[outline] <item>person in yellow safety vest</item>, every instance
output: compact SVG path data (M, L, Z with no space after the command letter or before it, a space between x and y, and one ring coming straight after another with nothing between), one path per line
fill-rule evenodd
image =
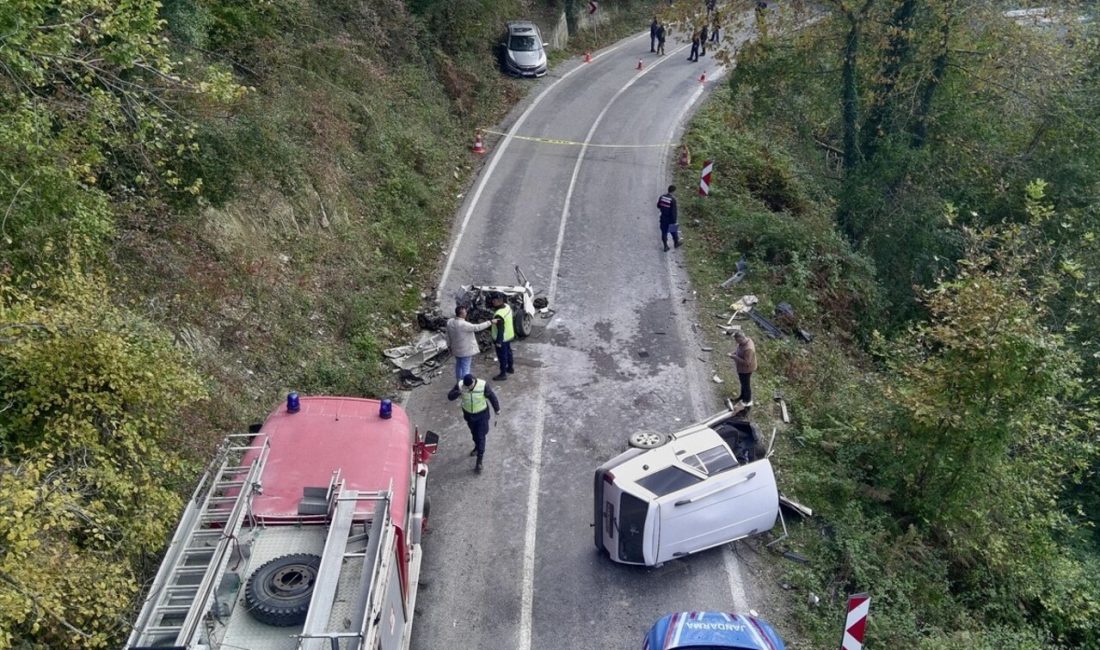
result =
M476 456L476 464L474 470L480 473L483 467L483 457L485 450L486 436L489 430L490 420L489 405L491 405L495 414L500 415L500 405L496 395L486 380L476 378L471 374L466 374L463 378L461 384L457 384L448 392L448 399L452 401L461 398L461 406L464 418L470 430L475 445L469 456Z
M493 318L493 324L490 331L493 339L499 363L500 373L492 379L498 381L503 381L507 379L507 375L514 373L514 369L511 342L515 338L513 313L511 308L499 293L492 297L490 304L494 311Z

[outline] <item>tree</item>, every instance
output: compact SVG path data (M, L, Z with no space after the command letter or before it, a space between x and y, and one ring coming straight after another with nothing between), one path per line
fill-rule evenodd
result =
M214 66L190 68L171 56L156 0L117 2L106 0L21 0L0 4L0 261L21 269L40 259L47 241L54 241L53 249L64 260L61 243L102 246L113 233L117 214L135 202L153 206L165 198L192 197L202 189L201 179L187 174L184 163L195 152L192 124L184 114L196 107L230 102L243 91L224 70Z
M154 325L114 304L103 277L83 272L75 262L42 280L28 279L18 283L0 276L0 541L0 648L20 641L54 647L93 648L116 646L130 616L144 554L163 545L174 521L166 514L180 511L179 488L191 479L192 468L181 459L179 412L204 397L204 386L168 336ZM32 286L36 296L16 286Z
M1036 181L1028 187L1028 223L967 230L968 246L955 274L920 294L929 318L911 327L904 336L880 347L892 378L884 390L896 413L877 454L881 477L893 490L899 510L922 523L947 547L970 589L998 596L984 605L992 618L1019 618L1019 603L1036 603L1057 586L1044 571L1054 563L1066 561L1057 543L1058 532L1072 529L1071 520L1057 504L1067 484L1086 470L1097 454L1088 437L1098 417L1079 377L1080 361L1061 335L1050 329L1048 301L1063 279L1062 271L1040 232L1055 213L1044 201L1044 184Z

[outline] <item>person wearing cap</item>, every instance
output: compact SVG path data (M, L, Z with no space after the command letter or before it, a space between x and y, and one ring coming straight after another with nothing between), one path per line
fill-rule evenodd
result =
M499 381L507 380L507 375L514 373L514 369L511 342L515 338L513 313L511 307L505 301L503 296L498 293L491 298L490 304L494 311L490 333L491 332L499 363L500 373L492 379Z
M446 322L446 334L448 349L455 360L455 368L456 386L467 375L472 372L472 359L479 352L479 348L476 337L476 332L489 328L492 323L488 321L476 324L466 321L467 311L466 305L458 305L455 309L455 316Z
M490 422L489 406L491 405L495 414L500 415L500 405L497 397L488 382L482 379L478 379L472 374L466 374L460 384L456 384L448 393L448 400L452 401L461 398L461 406L464 418L470 430L475 445L469 456L476 456L476 464L474 470L480 473L483 467L483 457L485 450L486 436L489 430Z
M744 332L738 331L733 335L738 345L735 351L728 354L734 360L740 384L740 394L738 400L746 407L752 407L751 374L757 370L757 360L754 342Z

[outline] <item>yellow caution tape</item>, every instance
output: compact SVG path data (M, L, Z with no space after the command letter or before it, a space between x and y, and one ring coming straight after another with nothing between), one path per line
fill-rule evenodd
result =
M635 144L611 144L587 143L568 140L517 135L512 135L511 138L516 139L547 144L581 146L607 148L661 148L675 146L679 146L679 143ZM481 133L502 136L509 136L505 133L486 129L481 129Z

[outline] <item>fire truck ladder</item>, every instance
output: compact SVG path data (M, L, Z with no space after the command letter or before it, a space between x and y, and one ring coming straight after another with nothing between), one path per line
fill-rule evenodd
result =
M314 585L314 589L298 647L304 650L326 650L339 647L345 650L359 650L368 638L367 631L381 610L384 593L378 586L391 569L393 541L393 529L390 512L392 481L390 489L382 491L366 491L344 490L342 483L332 489L331 522ZM349 595L351 620L335 622L340 629L332 629L332 612L343 568L351 558L361 558L362 564L356 589ZM363 534L352 534L352 528L359 504L365 501L375 501L373 515L367 524L366 547L362 550L349 550L350 545L363 542Z
M231 434L200 481L180 521L127 645L132 650L153 647L192 648L201 622L210 609L214 594L230 557L230 549L246 518L251 516L251 496L260 489L259 478L269 451L267 437L259 444L252 444L255 434ZM250 452L255 455L246 465L242 461Z

